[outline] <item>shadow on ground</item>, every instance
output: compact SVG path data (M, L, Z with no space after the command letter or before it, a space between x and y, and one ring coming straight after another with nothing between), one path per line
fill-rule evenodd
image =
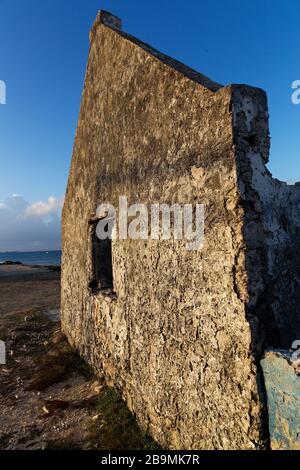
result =
M0 317L0 339L6 341L7 355L7 364L0 366L0 449L98 449L102 450L151 449L158 448L148 435L143 434L117 391L107 387L103 380L95 378L88 367L70 347L60 330L60 324L46 317L39 308L25 313L13 313Z

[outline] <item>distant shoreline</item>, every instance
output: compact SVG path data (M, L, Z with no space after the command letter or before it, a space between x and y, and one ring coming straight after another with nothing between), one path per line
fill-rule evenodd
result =
M46 253L57 253L62 251L60 250L47 250L29 251L13 251L9 250L11 251L0 251L0 255L15 254L29 254Z
M26 264L19 261L15 261L5 260L7 261L0 262L0 266L21 266L31 268L41 268L46 269L52 271L61 271L61 265L57 264L51 265L44 265L36 264L34 265L30 264Z
M61 266L61 250L54 250L52 251L45 251L23 252L12 252L0 253L0 265L6 262L11 263L21 263L26 266Z

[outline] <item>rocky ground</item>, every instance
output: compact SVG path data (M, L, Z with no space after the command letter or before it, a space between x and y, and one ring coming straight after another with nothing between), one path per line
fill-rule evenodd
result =
M35 307L17 311L17 289L10 305L8 296L3 296L3 284L15 281L0 279L0 292L2 290L0 322L0 339L6 341L7 361L5 365L0 366L0 449L149 449L156 447L155 443L138 429L134 419L121 399L118 392L107 387L103 379L95 378L87 366L70 347L61 332L56 309L59 302L59 273L49 278L48 291L48 302L44 296L41 307L34 303ZM36 294L26 292L27 297L42 298L38 284L44 293L47 289L45 280L35 281ZM5 288L11 293L16 287ZM20 304L24 307L24 298ZM7 308L3 312L3 304Z

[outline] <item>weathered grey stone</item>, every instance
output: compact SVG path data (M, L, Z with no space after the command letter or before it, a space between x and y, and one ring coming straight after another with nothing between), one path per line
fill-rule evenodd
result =
M265 355L261 363L263 368L268 400L269 426L271 441L271 447L275 450L300 450L300 382L299 369L292 361L292 353L288 351L278 350L269 350Z
M279 266L271 268L278 255L284 260L279 234L288 233L282 225L281 206L276 196L277 181L272 180L265 167L269 152L268 116L266 94L261 90L242 85L223 87L113 27L99 14L92 30L89 58L63 214L62 307L62 327L70 341L100 375L103 371L110 382L121 390L129 407L136 415L140 426L149 432L164 447L174 449L246 449L265 448L268 444L267 419L264 398L264 389L259 362L265 348L281 341L280 328L284 300L280 293L281 284L285 290L288 283L279 280ZM89 287L92 275L92 245L89 223L100 203L109 202L117 206L120 195L127 195L130 203L200 203L205 205L205 238L203 250L187 251L183 240L113 240L113 270L116 298L92 293ZM287 235L285 247L290 248L297 235L298 211L296 204L300 188L291 190L289 218L293 236ZM273 230L269 222L273 205L277 206L275 218L280 227ZM272 197L265 197L264 184L272 185ZM295 302L293 318L297 318Z

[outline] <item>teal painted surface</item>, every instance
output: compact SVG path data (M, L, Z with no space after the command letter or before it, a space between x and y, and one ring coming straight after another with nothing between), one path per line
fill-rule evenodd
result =
M279 350L271 350L266 352L264 357L261 362L263 370L266 389L269 418L269 429L272 449L280 449L284 450L295 449L300 449L300 374L300 370L293 366L291 359L291 352Z

